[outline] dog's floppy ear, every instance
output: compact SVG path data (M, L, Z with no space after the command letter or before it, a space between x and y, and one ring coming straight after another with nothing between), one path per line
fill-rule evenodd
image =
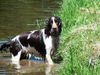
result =
M62 23L60 18L59 27L58 25L59 31L59 35L61 33L62 29Z
M57 19L59 23L58 27L59 29L59 36L62 30L62 22L60 18L56 16Z
M50 35L51 25L51 16L48 20L48 21L45 27L45 35L46 33L48 37Z

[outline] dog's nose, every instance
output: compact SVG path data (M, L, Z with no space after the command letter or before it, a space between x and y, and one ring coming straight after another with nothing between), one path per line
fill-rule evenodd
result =
M53 28L54 32L57 28Z
M58 29L57 28L53 28L53 31L58 31Z

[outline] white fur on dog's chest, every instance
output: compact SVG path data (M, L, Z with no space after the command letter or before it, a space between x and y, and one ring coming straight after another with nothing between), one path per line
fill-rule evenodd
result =
M52 41L52 37L50 36L47 37L44 33L44 29L42 31L43 33L43 37L44 43L46 47L46 49L50 49L51 51L52 46L53 48Z
M51 36L48 37L44 40L46 41L44 41L47 49L51 49L52 47L52 40Z

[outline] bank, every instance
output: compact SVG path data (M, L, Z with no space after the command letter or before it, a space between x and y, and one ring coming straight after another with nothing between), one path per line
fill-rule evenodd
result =
M57 69L57 74L62 75L100 75L100 1L98 0L63 0L63 1L61 4L60 2L61 6L60 10L55 13L56 16L59 16L62 20L63 27L61 37L60 45L58 51L59 49L59 51L58 55L60 53L63 59L62 63L60 64L61 68L59 69Z

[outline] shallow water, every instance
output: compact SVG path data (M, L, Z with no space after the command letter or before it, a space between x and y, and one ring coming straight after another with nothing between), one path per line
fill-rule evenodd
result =
M3 40L8 40L12 38L16 35L20 33L26 32L30 30L38 29L43 28L47 21L48 17L52 16L54 11L57 11L58 7L59 9L59 5L58 3L62 1L60 0L0 0L0 41ZM55 65L53 66L48 65L42 62L41 64L41 62L37 62L32 60L24 60L19 63L19 64L17 63L16 65L12 63L10 57L11 59L10 53L0 53L0 75L54 75L55 73L53 71L55 67ZM40 21L41 23L41 24L39 23Z
M3 61L1 62L0 63L0 74L5 75L28 75L26 74L31 75L55 75L54 71L52 70L54 70L59 66L55 65L49 65L43 62L39 62L31 60L23 60L19 62L21 63L12 63L10 59L10 57L6 56L4 56L0 58L0 61Z

